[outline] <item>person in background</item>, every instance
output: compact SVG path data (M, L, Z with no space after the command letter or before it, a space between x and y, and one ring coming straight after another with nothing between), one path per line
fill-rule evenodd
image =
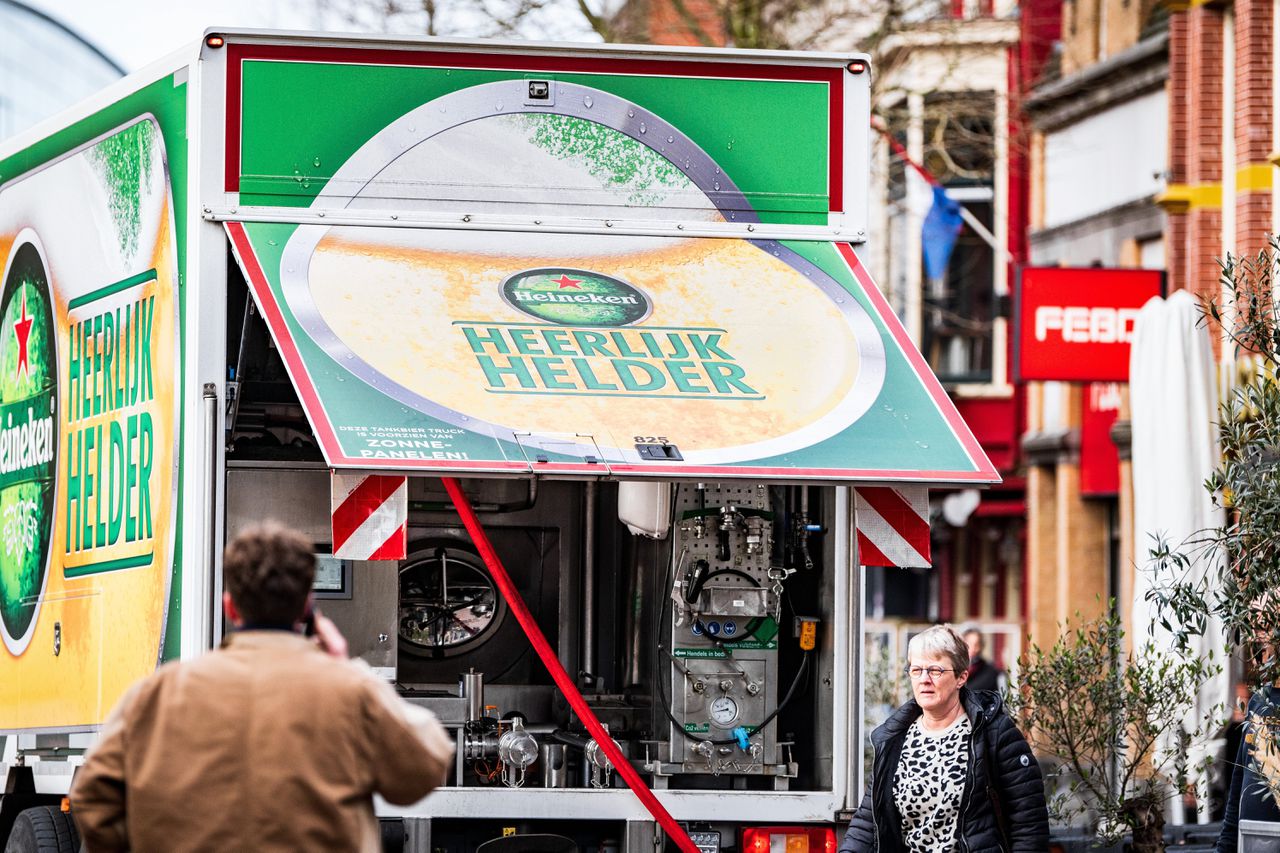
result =
M1259 771L1264 770L1274 779L1280 778L1280 681L1263 687L1250 697L1238 749L1231 772L1231 781L1225 805L1225 811L1215 853L1236 853L1239 848L1239 821L1246 820L1280 823L1280 792L1270 785ZM1260 660L1273 660L1276 650L1265 630L1255 630L1255 647ZM1280 603L1274 590L1251 604L1252 609L1273 611ZM1261 614L1256 624L1273 625L1271 617Z
M1216 761L1211 789L1211 799L1210 820L1214 822L1224 820L1226 803L1244 731L1247 709L1252 695L1247 685L1238 681L1234 688L1234 700L1231 705L1231 714L1221 734L1224 744L1223 749Z
M375 792L394 804L413 804L445 781L455 747L432 713L404 701L362 662L349 660L346 641L331 621L309 611L316 563L310 541L294 532L270 523L244 531L227 546L224 559L224 613L235 629L219 649L194 660L165 665L127 691L104 724L98 741L74 780L69 798L88 853L171 851L382 851L372 799ZM304 636L298 629L313 621L315 638Z
M1003 851L1007 853L1041 853L1048 849L1049 827L1043 777L1027 742L1006 712L1000 694L993 692L968 689L969 651L963 639L948 625L927 629L909 640L907 669L914 696L871 734L875 757L867 790L839 849L839 853L943 853Z
M1007 678L1004 671L985 659L982 655L984 648L984 639L980 630L974 626L965 629L962 636L969 652L968 685L971 690L988 690L1003 691L1006 686Z

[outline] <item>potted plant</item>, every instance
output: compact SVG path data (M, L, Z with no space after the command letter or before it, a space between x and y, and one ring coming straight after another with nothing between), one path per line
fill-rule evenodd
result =
M1168 736L1183 721L1185 738L1203 737L1217 725L1216 712L1188 722L1200 687L1216 672L1216 665L1193 656L1172 655L1149 642L1136 651L1127 652L1119 618L1112 606L1101 616L1064 626L1060 637L1049 650L1034 645L1022 660L1018 683L1010 698L1038 755L1050 760L1047 782L1051 818L1072 824L1087 816L1100 842L1112 843L1131 833L1133 853L1159 853L1165 849L1163 836L1165 802L1183 788L1187 770L1183 738Z

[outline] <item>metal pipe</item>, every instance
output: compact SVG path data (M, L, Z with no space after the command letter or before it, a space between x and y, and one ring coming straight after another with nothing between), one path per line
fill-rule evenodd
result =
M628 593L628 606L626 612L626 662L627 670L624 687L643 684L647 670L647 657L644 653L645 646L643 625L647 617L647 581L645 569L655 548L648 540L642 540L632 537L632 541Z
M217 594L216 573L218 544L216 535L217 525L217 504L218 487L217 480L219 443L218 424L218 396L216 383L204 383L202 394L205 421L206 461L204 475L204 484L206 491L206 510L203 521L202 536L202 576L208 585L207 608L207 648L213 649L219 640L216 636L217 609L220 598Z
M484 689L483 674L470 669L467 673L462 673L462 696L466 701L466 718L468 722L481 719L483 711Z
M585 485L585 516L582 596L582 648L581 671L593 680L595 676L596 615L595 610L596 565L596 528L597 482L591 481Z

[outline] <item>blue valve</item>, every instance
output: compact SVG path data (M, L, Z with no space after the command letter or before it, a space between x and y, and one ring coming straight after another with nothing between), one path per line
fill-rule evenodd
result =
M749 750L749 732L745 726L738 726L733 729L731 733L737 740L738 747L745 752Z

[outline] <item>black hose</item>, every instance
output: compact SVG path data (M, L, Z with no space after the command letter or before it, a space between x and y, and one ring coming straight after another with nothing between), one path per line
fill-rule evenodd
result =
M590 738L561 729L556 729L551 734L551 738L559 743L578 748L579 749L585 749L589 742Z

